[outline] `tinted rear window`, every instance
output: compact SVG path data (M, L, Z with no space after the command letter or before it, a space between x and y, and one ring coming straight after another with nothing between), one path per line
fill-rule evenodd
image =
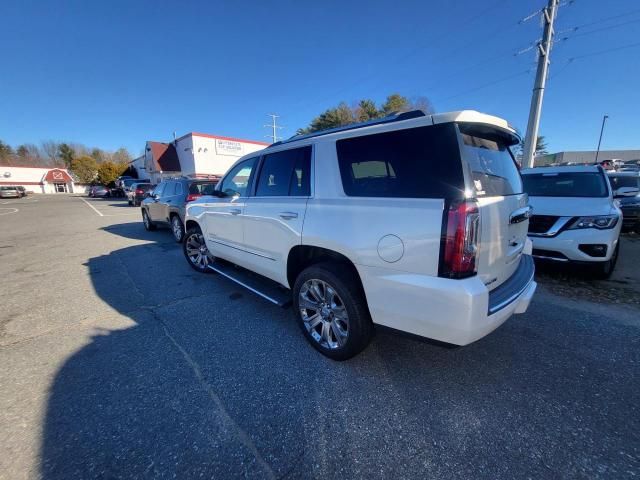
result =
M464 184L455 125L451 123L395 131L340 140L336 142L340 171L344 190L347 196L366 197L439 198L449 198L460 197Z
M597 172L563 172L561 173L544 173L526 174L522 176L524 185L524 190L531 196L562 197L606 197L608 192L604 177L603 175Z
M640 185L640 177L635 176L623 175L610 175L609 178L611 185L614 190L623 187L627 187L638 188Z
M518 168L506 144L498 138L487 138L467 133L462 133L463 156L471 178L471 187L476 197L499 196L518 194L523 192L522 182Z
M216 183L193 183L189 185L189 194L196 195L212 195L215 189Z

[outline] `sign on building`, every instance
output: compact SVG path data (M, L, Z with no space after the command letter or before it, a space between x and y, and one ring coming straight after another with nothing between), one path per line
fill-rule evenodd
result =
M243 146L241 142L229 140L220 139L216 139L216 153L220 155L229 155L238 156L238 157L243 155Z

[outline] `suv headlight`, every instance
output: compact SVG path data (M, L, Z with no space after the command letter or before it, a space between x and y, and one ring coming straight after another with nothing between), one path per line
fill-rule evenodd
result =
M579 217L572 225L569 229L583 229L587 228L608 229L615 227L618 221L618 215L604 215L606 216L601 216Z

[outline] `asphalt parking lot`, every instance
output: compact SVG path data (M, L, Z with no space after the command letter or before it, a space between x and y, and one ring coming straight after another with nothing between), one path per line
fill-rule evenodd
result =
M339 363L326 359L308 345L289 310L281 310L216 275L199 275L187 266L169 231L145 232L137 210L120 201L44 195L0 204L0 478L491 478L635 478L640 475L640 319L637 306L588 301L587 297L556 296L553 285L539 289L527 313L513 317L493 334L465 348L451 349L380 332L366 351L350 361Z

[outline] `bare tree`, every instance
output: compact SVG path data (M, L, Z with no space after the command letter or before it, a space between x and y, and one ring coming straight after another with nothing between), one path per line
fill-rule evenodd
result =
M41 141L41 151L44 156L47 160L50 165L58 166L58 162L59 158L58 155L59 143L52 140Z

